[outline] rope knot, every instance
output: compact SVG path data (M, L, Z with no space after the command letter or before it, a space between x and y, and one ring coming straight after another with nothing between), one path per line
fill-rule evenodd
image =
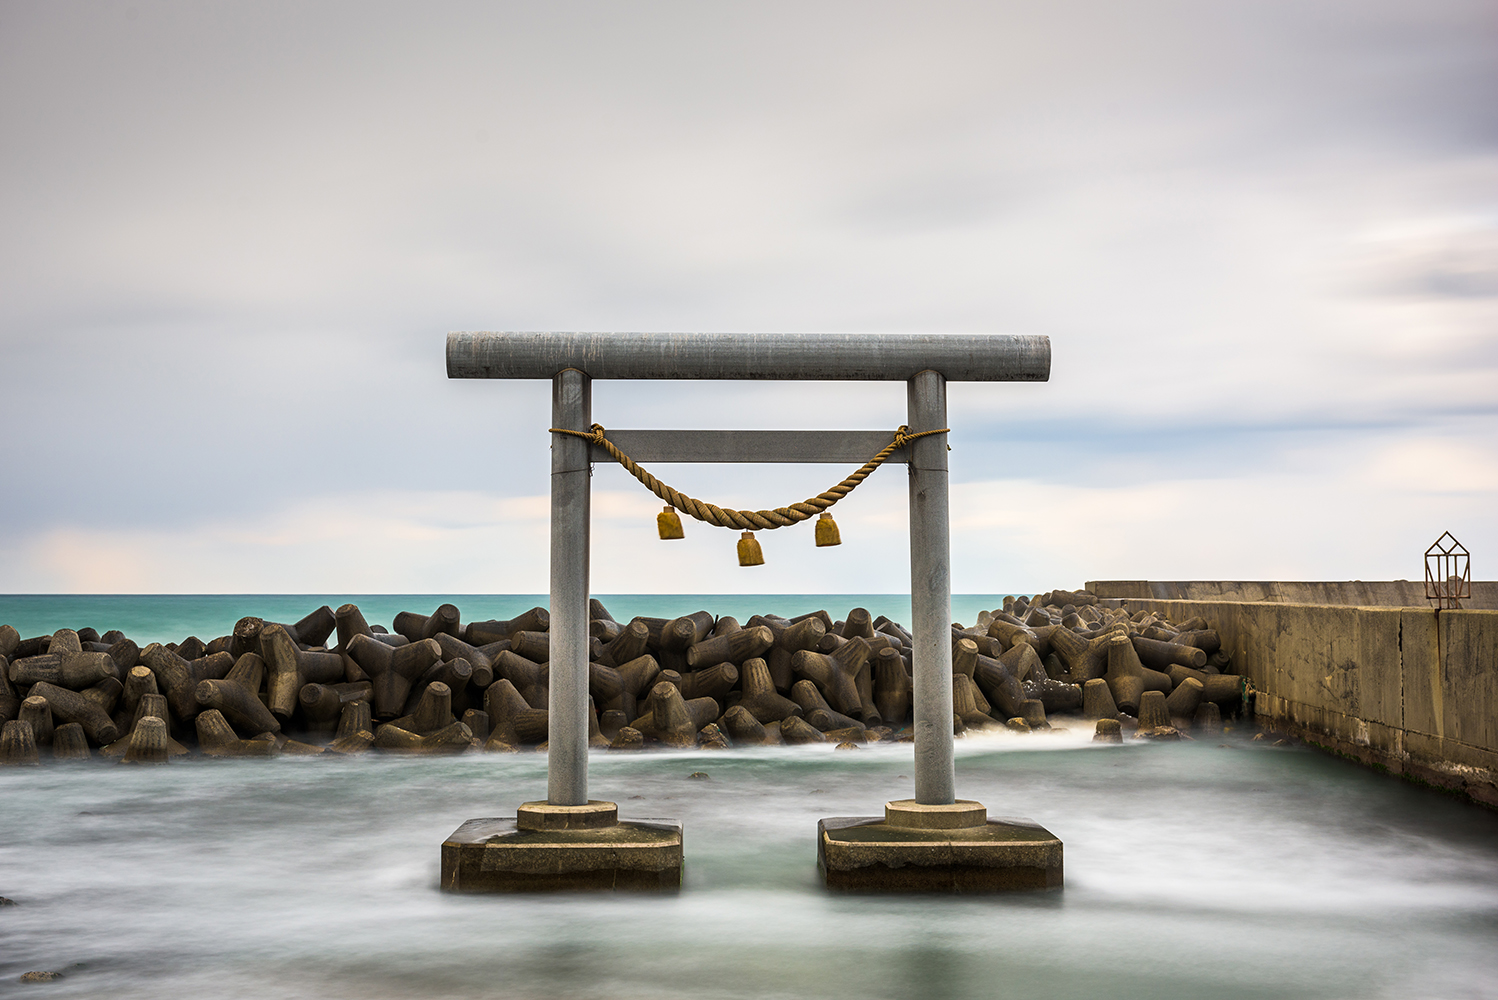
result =
M553 427L548 430L553 433L559 433L580 438L592 444L609 447L605 437L605 428L601 424L593 423L589 432L578 431L570 429Z
M923 437L938 434L947 433L950 428L943 428L925 431L911 434L907 425L902 425L895 431L894 440L891 446L891 450L902 448Z

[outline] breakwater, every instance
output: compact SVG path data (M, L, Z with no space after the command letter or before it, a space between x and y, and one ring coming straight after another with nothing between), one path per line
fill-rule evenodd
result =
M356 605L317 608L292 624L242 617L229 635L141 647L125 634L84 628L24 638L11 626L1 626L0 762L25 763L100 755L133 763L159 763L192 752L222 757L262 757L282 754L459 753L477 748L503 752L544 745L547 731L549 615L539 606L511 619L464 622L458 607L445 603L430 613L400 612L388 628L367 622ZM596 599L591 605L590 744L617 750L832 742L844 746L910 739L911 635L898 623L856 607L837 620L823 609L790 618L757 614L744 621L703 611L670 619L637 617L621 623ZM1018 732L1045 731L1056 717L1096 723L1100 740L1176 737L1196 727L1211 732L1242 705L1243 683L1210 623L1104 608L1087 592L1006 597L1002 607L979 613L972 625L952 625L954 731L1002 726Z
M1428 607L1424 582L1420 580L1358 581L1100 581L1087 583L1085 589L1103 599L1142 599L1254 603L1267 602L1368 607ZM1471 581L1471 597L1461 601L1464 609L1498 610L1498 581Z
M1377 607L1266 601L1171 600L1129 598L1113 601L1132 613L1211 617L1236 667L1255 691L1253 702L1257 724L1384 771L1458 794L1493 808L1498 804L1498 611L1388 606Z

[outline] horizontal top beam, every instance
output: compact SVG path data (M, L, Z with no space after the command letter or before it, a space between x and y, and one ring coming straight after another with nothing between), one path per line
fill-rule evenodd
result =
M493 332L448 334L446 354L449 378L550 379L558 372L574 367L594 379L800 380L906 381L923 370L934 370L950 381L1047 381L1050 375L1049 337L982 334L779 334Z
M871 431L646 430L610 429L605 432L606 438L629 457L640 463L822 463L864 465L892 441L893 431ZM590 461L612 463L615 459L600 445L590 445ZM896 450L885 460L887 464L908 464L908 448L903 447Z

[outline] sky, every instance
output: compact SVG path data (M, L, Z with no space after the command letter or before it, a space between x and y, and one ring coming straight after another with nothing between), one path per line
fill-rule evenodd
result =
M1420 579L1425 547L1448 529L1472 550L1474 578L1493 579L1498 538L1498 18L1488 0L1032 0L1007 3L756 2L37 2L0 1L0 593L538 593L547 590L548 384L445 378L444 335L457 330L977 333L1048 335L1054 358L1048 383L952 383L949 394L954 592L1018 594L1109 579ZM685 541L655 539L656 500L616 466L594 468L592 589L597 593L899 593L910 587L905 470L884 468L835 509L845 544L816 550L809 525L761 534L766 566L738 568L734 532L689 522ZM597 382L593 415L608 427L893 429L905 419L901 384ZM687 493L730 508L776 507L818 493L851 470L830 465L666 465L652 470Z

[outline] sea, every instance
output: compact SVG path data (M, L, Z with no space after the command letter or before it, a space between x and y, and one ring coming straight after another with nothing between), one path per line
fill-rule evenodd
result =
M1000 816L1029 817L1065 842L1065 889L999 896L841 896L822 889L814 862L818 818L879 814L884 801L911 795L912 746L898 743L838 751L826 746L591 755L590 797L617 801L623 818L668 817L684 823L686 864L680 893L668 896L596 895L453 896L438 889L440 843L468 818L512 815L517 803L546 797L544 753L178 761L138 768L100 760L0 769L0 894L17 905L0 907L0 995L107 998L755 998L1059 998L1063 999L1498 998L1498 813L1257 732L1247 720L1232 720L1222 737L1163 744L1096 745L1082 723L1041 734L981 734L957 740L957 791ZM0 619L30 636L65 627L119 628L139 641L223 635L243 614L293 621L320 604L358 603L372 622L451 601L469 618L508 617L541 602L536 596L417 595L383 596L254 595L229 597L0 597ZM615 616L666 616L704 608L737 617L862 606L900 621L900 595L660 596L603 596ZM954 619L999 602L980 595L954 600ZM48 984L19 984L31 970L63 974Z
M25 637L48 634L62 628L93 627L101 633L117 628L143 646L150 642L179 642L192 634L206 641L230 633L235 622L249 615L276 622L294 622L324 604L335 609L349 602L357 605L368 622L388 627L401 610L429 614L445 602L456 605L466 621L505 620L548 602L547 594L495 595L307 595L303 594L83 595L0 595L0 625L11 624ZM744 621L756 614L798 615L823 608L837 620L857 606L909 626L911 606L909 594L817 595L605 595L594 594L617 620L625 622L636 616L671 618L703 610ZM961 594L952 596L953 620L971 624L979 612L1001 606L1004 595Z

